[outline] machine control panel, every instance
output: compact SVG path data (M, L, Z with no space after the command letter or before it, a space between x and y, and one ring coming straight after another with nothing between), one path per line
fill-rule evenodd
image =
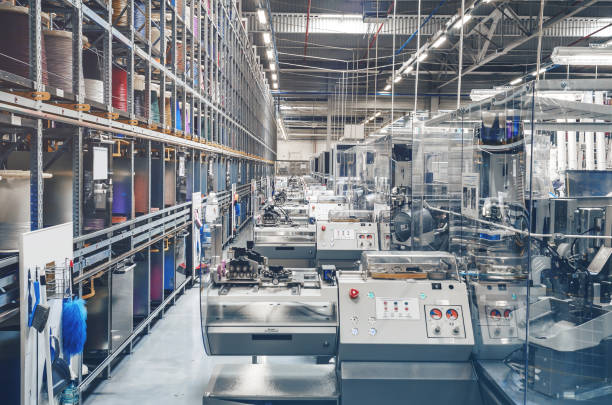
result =
M317 249L322 250L378 250L378 233L376 223L353 223L335 222L319 221L317 225Z
M453 305L426 305L425 309L427 328L427 332L428 338L465 338L465 329L462 306Z
M411 345L440 345L449 347L472 346L474 342L467 288L463 282L452 280L429 280L381 279L368 278L364 280L360 274L351 274L344 272L338 277L340 324L340 344ZM356 296L354 291L360 291Z

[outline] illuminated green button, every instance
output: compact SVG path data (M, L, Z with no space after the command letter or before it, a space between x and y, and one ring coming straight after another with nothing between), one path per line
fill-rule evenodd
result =
M375 296L374 292L370 292L372 291L368 292L367 296L371 299L373 299Z
M420 296L421 299L423 300L427 298L426 294L425 293L421 293Z

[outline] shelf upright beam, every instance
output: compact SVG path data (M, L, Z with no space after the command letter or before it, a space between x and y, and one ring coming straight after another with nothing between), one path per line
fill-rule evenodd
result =
M134 84L135 80L134 59L134 46L129 46L127 52L128 52L127 59L127 112L130 119L134 119L135 115L134 96ZM128 38L131 44L134 44L134 9L135 1L127 1L127 6Z
M166 0L161 0L160 3L160 63L164 68L166 65L167 46L166 21ZM160 103L160 122L163 130L167 129L168 125L168 118L165 113L165 106L166 76L165 69L160 69L160 93L159 97Z
M42 156L43 142L42 119L36 119L30 145L30 210L31 230L36 230L43 227L43 158ZM30 77L34 84L34 91L43 91L44 87L42 77L42 49L41 0L29 0L29 17L30 42L29 46L30 68ZM36 102L39 107L41 102Z
M73 62L72 71L74 80L73 81L73 94L75 94L77 103L84 103L84 99L85 95L83 91L84 90L83 67L83 41L82 33L83 23L82 0L73 0L74 4L72 11L71 21L72 25L72 58Z
M109 6L106 11L106 21L108 25L108 29L105 29L103 43L103 69L104 103L106 106L108 112L113 112L112 101L112 40L113 36L112 27L112 7Z

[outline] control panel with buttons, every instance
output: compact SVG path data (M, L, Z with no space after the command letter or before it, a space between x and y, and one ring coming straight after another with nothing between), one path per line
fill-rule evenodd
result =
M399 361L396 356L402 357L406 360L422 360L424 355L440 361L446 358L456 360L469 358L474 342L467 288L463 282L452 280L414 280L365 278L360 274L342 271L338 277L339 299L340 353L344 359L349 358L356 361L368 360L368 353L377 353L377 358ZM362 293L353 299L355 290Z
M375 250L379 248L377 224L368 222L346 222L318 221L317 232L317 244L318 256L322 258L339 259L359 259L362 251Z

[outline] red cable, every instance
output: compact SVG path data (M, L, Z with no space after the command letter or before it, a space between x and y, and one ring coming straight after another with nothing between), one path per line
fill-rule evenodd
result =
M311 4L311 0L308 0L307 17L307 21L305 37L304 48L304 60L306 57L307 49L309 33L309 23Z

